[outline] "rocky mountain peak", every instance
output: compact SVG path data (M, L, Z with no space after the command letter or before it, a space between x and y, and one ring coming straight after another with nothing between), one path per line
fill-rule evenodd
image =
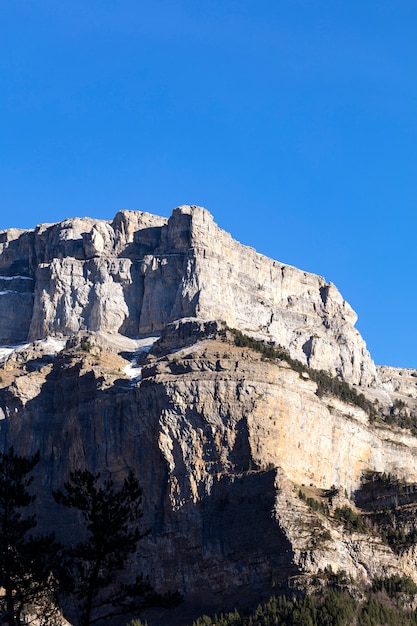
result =
M192 316L210 320L221 320L254 336L276 342L288 348L293 356L313 367L328 370L352 383L368 386L376 381L376 370L364 343L355 327L356 315L334 285L319 276L270 259L239 243L217 226L208 210L197 206L181 206L174 209L169 219L135 211L119 211L112 221L78 218L68 219L56 224L39 225L34 231L4 230L0 235L0 343L4 345L45 338L50 335L68 336L83 330L119 333L131 338L161 331L167 323L179 318Z

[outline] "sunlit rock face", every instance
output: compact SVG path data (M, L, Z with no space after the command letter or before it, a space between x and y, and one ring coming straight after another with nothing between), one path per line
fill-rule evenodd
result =
M222 320L231 326L259 337L274 341L288 348L292 356L315 368L327 370L353 383L366 386L375 383L376 371L362 338L354 327L356 315L334 286L321 277L272 260L239 243L215 224L210 213L202 207L181 206L175 209L169 219L132 211L120 211L112 222L75 218L51 225L40 225L33 231L3 231L0 235L0 341L3 345L44 338L52 334L71 335L83 330L117 333L132 337L159 332L171 321L190 316L210 320Z

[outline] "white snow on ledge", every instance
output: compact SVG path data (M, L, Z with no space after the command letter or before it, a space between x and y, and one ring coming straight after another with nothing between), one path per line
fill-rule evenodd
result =
M16 351L22 351L28 348L30 344L19 344L21 345L11 346L6 346L0 347L0 362L1 362L7 359L10 354Z
M54 356L65 348L68 339L59 339L52 337L48 337L45 339L37 342L37 345L42 344L44 349L48 350L47 354L50 356Z
M137 381L141 379L142 368L138 366L133 362L132 362L124 368L123 371L132 381Z
M47 337L46 339L38 341L33 344L28 343L12 346L0 346L0 362L5 360L14 352L18 352L23 351L27 349L32 345L42 346L42 350L46 355L50 356L54 356L65 348L66 344L66 339L59 339L52 337Z
M133 384L140 380L142 375L142 367L137 365L136 357L131 360L131 362L123 369L124 373L130 378ZM160 337L148 337L140 340L135 340L136 347L135 351L137 355L144 352L149 352L152 346Z
M109 343L121 351L132 352L132 358L129 364L124 367L124 374L130 378L133 384L141 379L142 368L137 363L137 358L139 354L149 352L152 346L159 338L159 336L148 337L140 339L130 339L121 335L110 335L103 333L99 333L103 335ZM14 352L24 351L32 346L36 352L36 346L42 354L53 357L64 349L67 342L67 338L58 338L50 336L44 339L36 341L32 344L28 343L10 346L0 346L0 362L4 361Z
M1 276L0 274L0 280L4 280L8 281L16 279L29 280L33 281L34 279L31 277L19 275L13 276Z

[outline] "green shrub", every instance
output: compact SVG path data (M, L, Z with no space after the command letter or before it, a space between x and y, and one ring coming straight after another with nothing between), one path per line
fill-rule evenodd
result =
M90 340L86 338L82 338L80 342L80 347L83 351L88 353L90 352L92 348L92 344Z
M342 523L346 530L353 532L355 531L361 533L369 532L369 528L362 516L358 514L349 506L345 505L345 506L336 508L334 514L334 518L338 520Z
M376 405L370 401L366 399L364 395L358 392L346 382L336 377L333 377L323 370L316 370L307 366L297 359L293 359L285 348L272 342L267 343L253 338L236 329L230 328L226 329L232 334L235 345L239 347L247 347L259 353L267 360L278 360L285 361L292 369L300 374L307 373L312 381L317 383L317 390L316 394L321 397L327 393L338 397L343 401L362 408L373 420L377 415Z
M329 515L329 508L327 503L323 502L311 497L306 496L306 494L300 489L298 493L299 498L303 500L312 510L322 513L325 515Z

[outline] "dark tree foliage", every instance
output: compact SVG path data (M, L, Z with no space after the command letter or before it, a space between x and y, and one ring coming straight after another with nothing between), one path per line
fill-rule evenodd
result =
M39 452L28 458L17 455L12 446L7 453L0 453L0 586L4 591L0 598L0 621L11 626L18 626L24 622L24 614L28 607L38 615L39 623L52 623L52 617L55 610L53 599L54 594L59 546L54 540L53 535L35 537L31 533L37 524L35 515L28 515L28 508L36 499L28 490L33 479L30 474L39 461Z
M385 578L375 578L371 587L374 592L384 590L390 598L392 598L401 593L407 595L411 598L417 594L417 584L409 577L396 574Z
M363 517L355 512L350 506L344 505L344 506L336 508L334 514L334 518L342 522L346 530L353 532L365 533L370 531L370 529Z
M415 524L412 525L411 529L406 530L401 520L401 515L396 514L398 510L395 506L393 509L387 509L378 514L372 516L372 519L375 521L378 533L383 541L387 543L396 554L401 554L404 550L417 543L417 528Z
M328 588L316 594L309 594L301 596L288 596L284 595L271 597L267 602L260 604L254 612L248 615L241 615L236 610L232 613L224 613L212 617L204 615L194 621L192 626L350 626L354 624L358 626L417 626L417 613L413 609L405 610L401 603L396 601L395 595L399 593L397 589L393 592L388 601L382 601L371 592L364 601L360 601L345 590Z
M300 374L304 372L317 384L317 390L316 394L320 397L326 394L330 394L340 398L343 401L352 404L361 408L368 414L371 419L375 419L377 415L376 407L353 387L344 381L332 376L323 370L317 370L309 367L297 359L293 359L285 348L272 342L267 343L253 338L236 329L230 328L226 329L231 333L235 345L239 347L247 347L262 354L263 358L267 360L278 360L285 361L292 369Z
M77 511L81 514L84 528L80 530L81 540L75 545L69 547L65 553L69 574L68 579L63 581L62 592L69 606L75 614L76 623L80 626L87 626L100 622L106 623L115 616L142 610L146 607L164 601L155 592L147 579L140 574L129 584L119 582L120 573L125 567L129 555L135 552L139 541L147 534L139 529L138 523L142 515L141 507L142 491L133 473L129 473L121 487L116 488L111 479L102 480L99 473L95 474L85 470L78 470L70 474L70 479L64 486L64 491L55 492L54 497L57 502ZM174 597L166 597L167 604Z

